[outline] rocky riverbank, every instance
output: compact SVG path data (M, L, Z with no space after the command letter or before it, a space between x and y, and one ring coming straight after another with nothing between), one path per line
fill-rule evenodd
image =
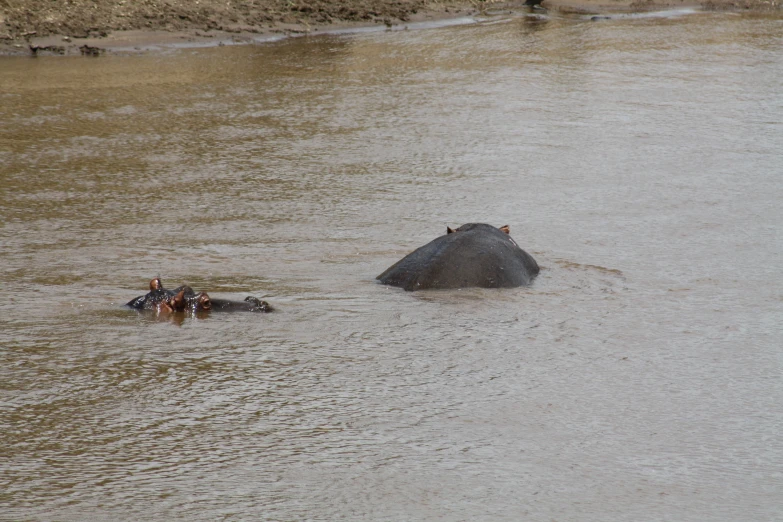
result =
M475 15L488 9L511 8L540 3L541 0L502 2L490 0L446 0L439 2L424 0L62 0L0 0L0 54L76 54L99 55L108 49L141 49L160 44L226 42L239 43L287 34L314 33L354 26L383 25L390 27L411 22ZM700 7L706 9L729 9L747 11L780 11L780 0L543 0L542 7L565 12L594 13L640 11L681 7Z

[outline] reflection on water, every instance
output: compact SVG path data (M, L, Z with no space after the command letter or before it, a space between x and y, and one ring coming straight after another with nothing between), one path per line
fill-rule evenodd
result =
M666 18L601 20L521 17L502 23L285 41L264 45L100 58L5 58L0 65L0 228L4 327L0 332L0 508L11 519L252 519L359 519L770 520L780 517L781 330L780 151L783 110L780 18L699 14ZM403 255L452 227L473 221L511 225L512 237L544 267L532 288L408 293L374 284L374 277ZM185 282L219 297L258 295L279 309L275 314L209 315L162 322L120 307L159 274L173 287Z

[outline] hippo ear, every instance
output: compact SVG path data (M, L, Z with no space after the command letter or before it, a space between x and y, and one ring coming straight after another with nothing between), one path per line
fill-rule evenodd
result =
M451 227L447 226L447 234L450 234L455 232L455 230L450 228Z
M499 228L501 231L507 234L510 234L510 229L509 225L505 225Z
M150 291L156 291L161 289L162 287L162 283L159 275L151 280L149 284L150 288Z

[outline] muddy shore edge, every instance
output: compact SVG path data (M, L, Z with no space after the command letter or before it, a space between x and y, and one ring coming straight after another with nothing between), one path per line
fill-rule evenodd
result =
M401 29L411 24L439 22L501 13L505 10L542 9L568 14L597 14L637 12L684 8L762 13L781 13L781 0L516 0L508 2L488 0L445 0L441 2L422 0L306 0L298 2L290 0L65 0L58 2L47 0L0 0L0 55L78 55L99 56L104 53L137 52L164 47L226 45L270 41L294 35L317 34L371 27Z

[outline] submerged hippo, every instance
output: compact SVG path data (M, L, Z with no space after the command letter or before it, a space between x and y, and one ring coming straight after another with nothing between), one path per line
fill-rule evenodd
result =
M511 237L508 225L499 228L479 223L468 223L456 229L447 228L447 234L439 237L409 254L377 277L381 283L401 287L406 290L464 288L469 287L504 288L528 285L539 272L539 267L535 260L518 246Z
M251 296L242 301L236 301L221 299L214 299L204 292L196 293L189 285L183 285L173 290L169 290L164 288L160 279L156 277L150 281L150 290L146 295L137 297L125 305L138 310L155 310L159 313L183 312L230 311L272 312L272 308L267 302Z

